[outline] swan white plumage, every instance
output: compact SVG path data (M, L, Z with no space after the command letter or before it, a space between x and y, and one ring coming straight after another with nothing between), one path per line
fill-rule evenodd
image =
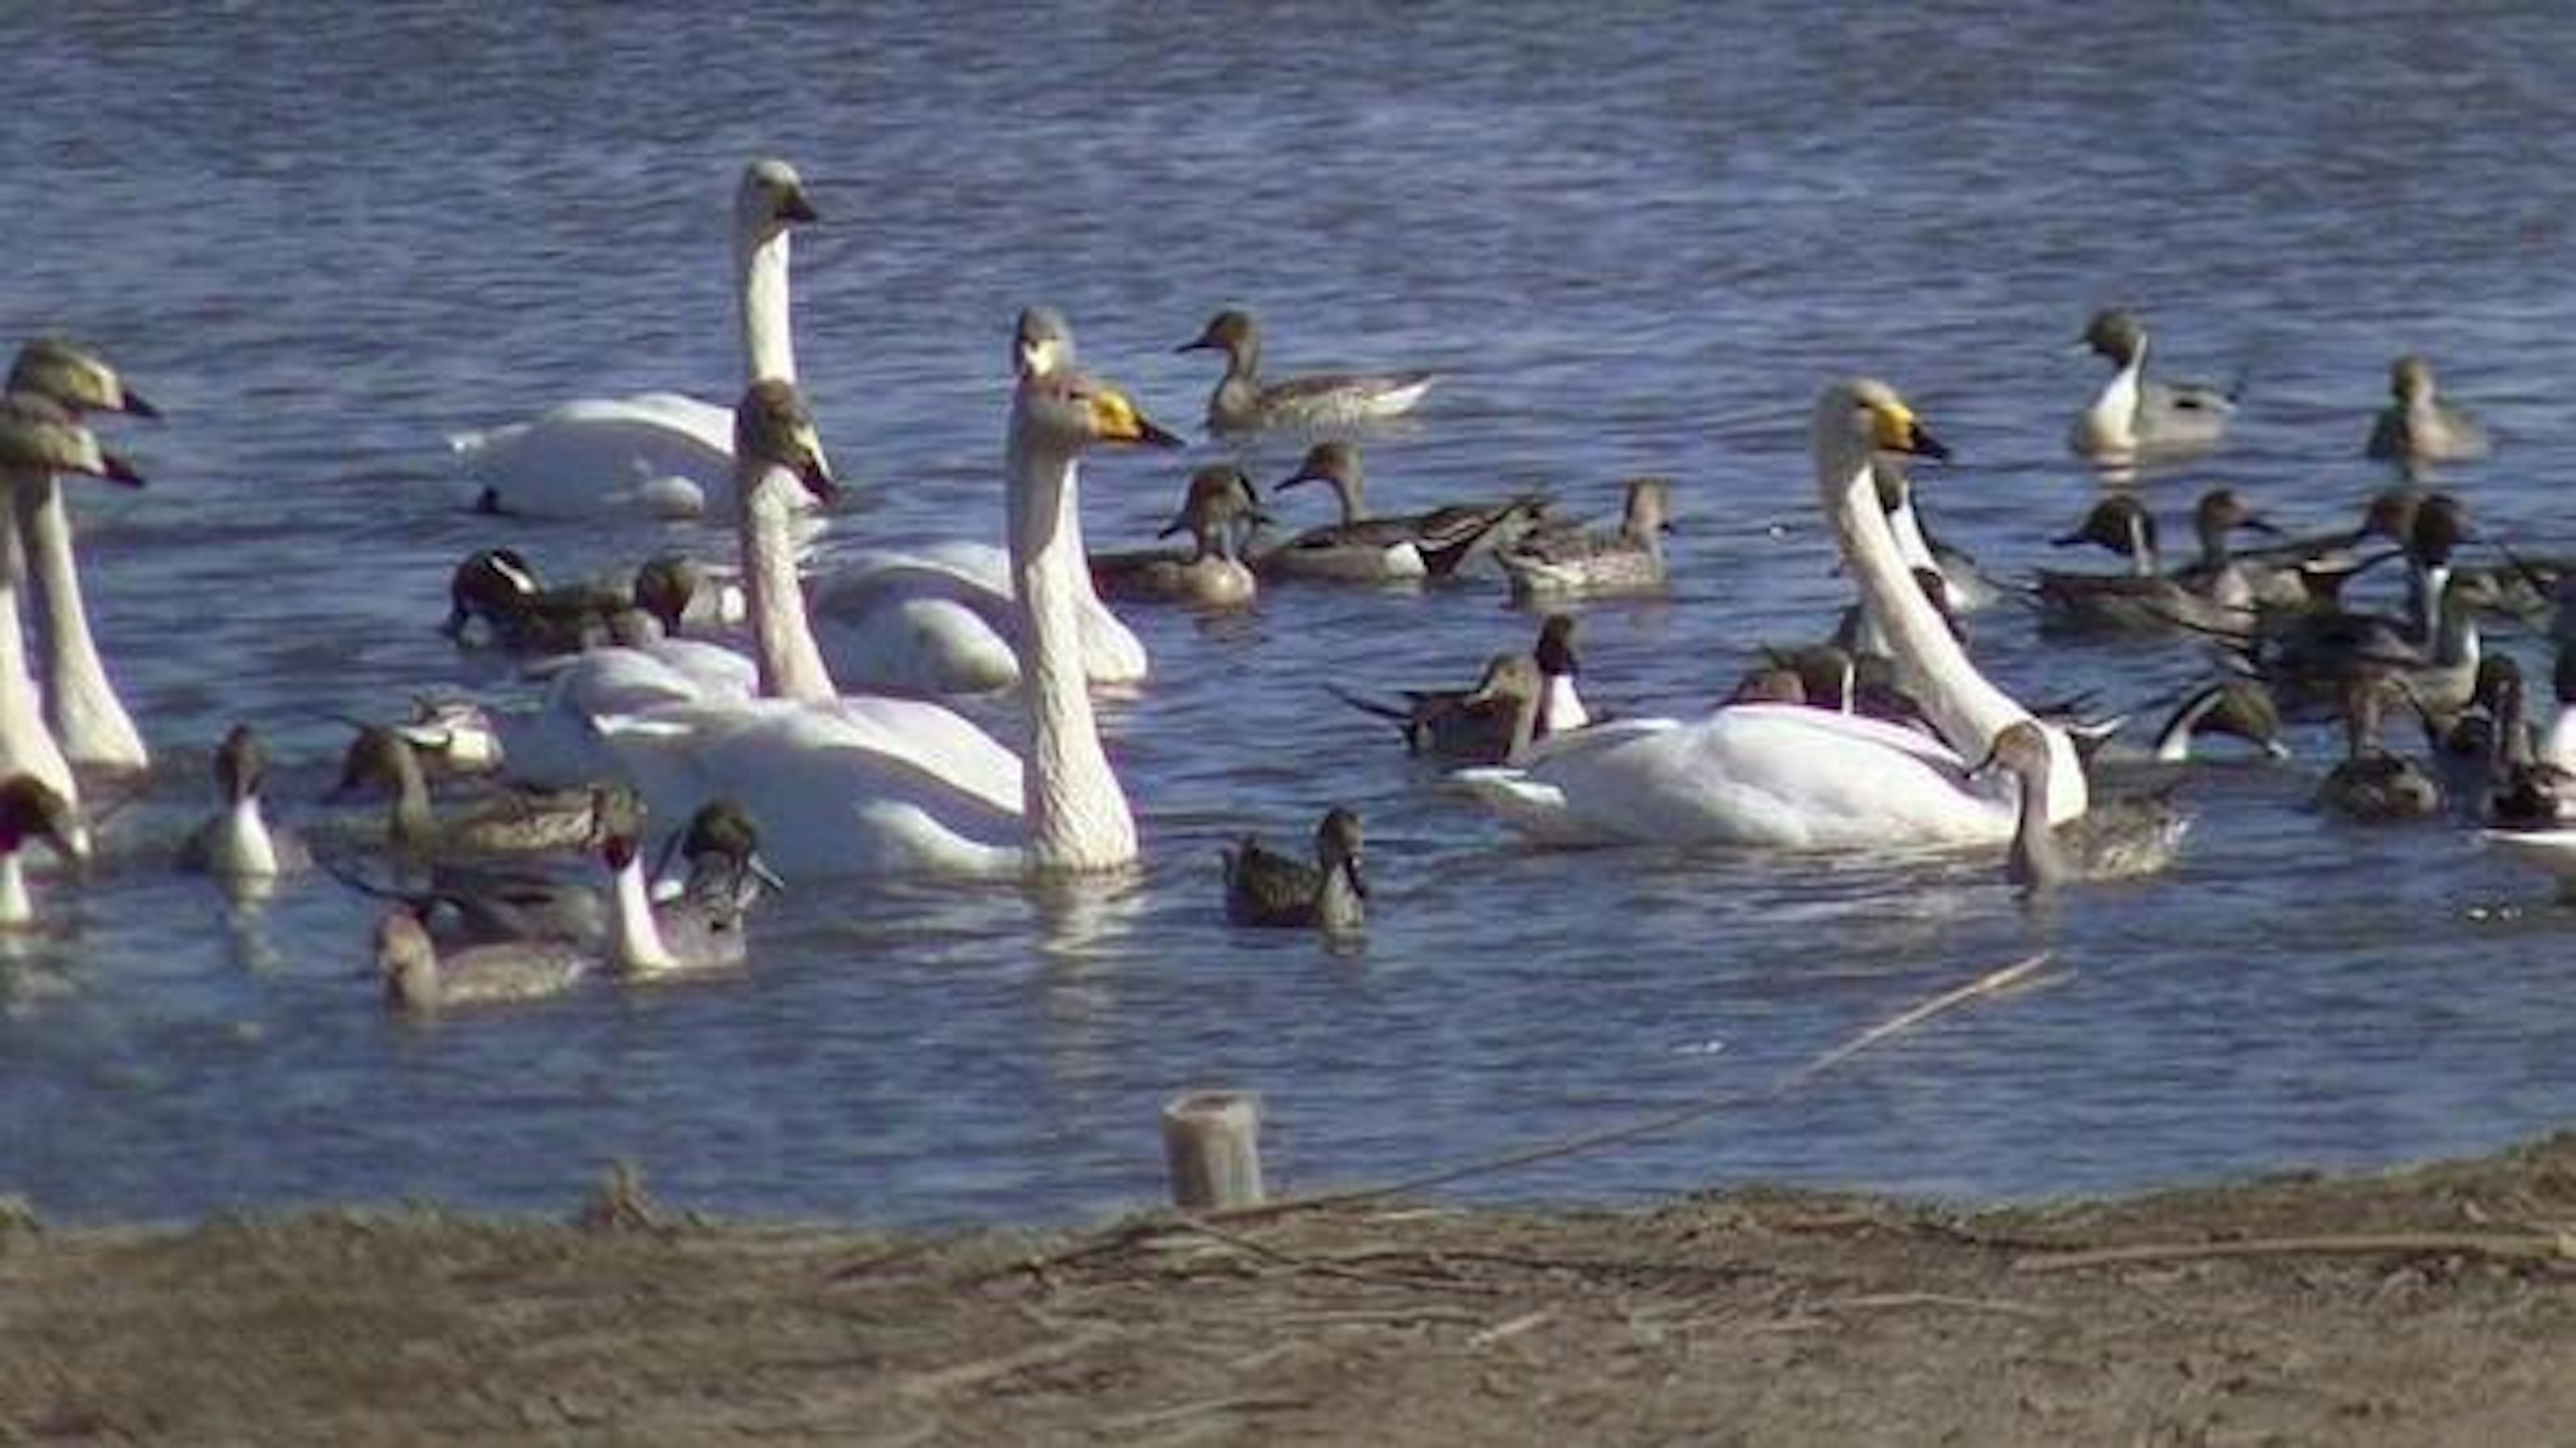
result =
M520 516L577 517L640 511L663 517L729 511L734 473L732 409L676 393L654 392L623 397L575 399L523 423L453 435L449 441L464 472L479 485L478 508ZM749 378L796 379L790 308L791 228L818 219L795 169L782 159L760 159L747 165L737 191L734 214L741 331Z
M0 777L27 774L74 805L80 798L69 760L46 715L31 669L20 627L18 597L30 549L21 548L17 506L0 509ZM15 498L45 486L57 475L78 473L136 485L142 480L130 465L100 449L96 438L70 409L38 392L12 392L0 398L0 484Z
M1075 516L1079 454L1095 444L1179 444L1141 416L1122 393L1068 368L1021 377L1014 397L1006 457L1011 569L1020 616L1017 634L1030 726L1028 765L967 720L934 703L894 698L836 695L800 600L781 494L811 466L811 430L790 386L756 383L743 404L741 539L763 698L739 706L696 704L603 723L606 737L656 808L682 814L708 797L732 797L761 823L765 853L787 878L879 873L993 874L1118 868L1136 858L1134 820L1100 743L1079 650L1080 601L1089 588Z
M842 554L814 573L808 588L808 613L830 675L848 687L921 695L975 694L1013 688L1019 683L1019 608L1013 589L1010 554L1002 547L969 540L944 540L904 550L866 549ZM1100 599L1086 569L1076 603L1085 675L1095 684L1128 685L1143 682L1151 667L1143 641ZM1054 308L1024 308L1015 325L1012 360L1014 377L1046 376L1076 364L1071 328ZM1076 558L1084 556L1080 518L1069 513L1064 520Z
M2006 842L2014 832L2017 810L2012 788L1972 779L1965 759L1982 754L1997 732L2032 716L1977 671L1907 567L1878 500L1870 466L1874 449L1942 455L1892 388L1864 378L1829 387L1815 412L1814 442L1819 490L1862 598L1885 629L1902 686L1920 702L1939 739L1870 718L1786 704L1728 704L1695 719L1623 719L1552 737L1511 767L1463 771L1453 776L1508 823L1550 843L1726 843L1852 849ZM2082 815L2088 802L2083 774L2064 732L2042 726L2059 767L2049 771L2049 818L2059 822Z

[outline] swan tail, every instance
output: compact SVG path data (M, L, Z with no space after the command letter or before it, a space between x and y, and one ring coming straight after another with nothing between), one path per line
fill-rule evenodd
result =
M1506 767L1482 767L1454 771L1449 777L1508 825L1542 840L1565 841L1573 837L1567 816L1567 798L1559 787L1533 779L1522 770Z

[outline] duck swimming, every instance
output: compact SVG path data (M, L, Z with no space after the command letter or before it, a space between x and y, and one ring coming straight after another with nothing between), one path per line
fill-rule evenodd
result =
M1271 382L1260 377L1261 334L1250 313L1230 308L1214 315L1196 339L1181 345L1177 351L1214 350L1225 353L1227 369L1211 394L1206 416L1210 431L1221 436L1238 435L1274 428L1320 429L1393 418L1413 410L1438 378L1435 373L1421 370L1382 374L1344 373L1304 375Z
M2378 414L2364 448L2366 457L2397 462L2411 476L2435 464L2485 458L2491 449L2485 428L2465 411L2439 397L2431 365L2415 353L2397 357L2390 367L2391 404Z
M418 917L399 904L380 914L374 930L374 952L388 1007L404 1013L431 1014L447 1009L535 1000L563 994L595 970L595 957L584 947L550 939L501 941L442 952Z
M212 770L223 804L221 810L190 836L182 851L182 866L231 880L265 880L304 869L312 860L300 838L274 830L266 820L261 799L268 759L256 733L249 724L236 724L227 732L215 753Z
M2037 721L2022 721L2000 731L1982 768L2000 765L2018 778L2020 803L2007 859L2006 878L2031 890L2045 890L2072 882L2123 879L2159 872L2171 866L2189 822L2163 792L2096 797L2083 816L2057 824L2048 818L2049 775L2061 764Z
M85 865L91 857L91 835L73 802L31 775L18 774L0 783L0 928L22 928L35 923L36 915L22 857L24 845L32 840L42 841L57 857L76 866Z
M1667 578L1662 536L1671 530L1671 481L1660 477L1638 477L1625 483L1622 519L1613 531L1588 530L1570 523L1551 523L1531 528L1495 553L1516 599L1608 595L1661 590Z
M733 473L732 410L674 392L569 401L525 422L450 437L457 462L478 487L477 511L518 516L577 517L624 513L681 516L729 512ZM781 159L759 159L745 167L735 194L734 254L746 372L750 378L796 379L789 287L792 230L820 219L795 168Z
M1529 655L1503 654L1490 659L1477 684L1463 689L1402 690L1403 705L1380 701L1329 685L1338 698L1363 712L1398 723L1409 752L1456 764L1501 765L1524 755L1532 744L1553 734L1583 728L1592 721L1576 685L1580 668L1573 615L1552 613L1544 622L1533 650ZM1524 695L1529 705L1524 719L1517 706Z
M1090 555L1089 565L1094 587L1104 599L1177 601L1205 608L1235 608L1251 602L1257 591L1256 574L1237 557L1236 535L1265 521L1252 483L1238 467L1213 465L1194 472L1181 510L1157 536L1188 532L1194 545L1188 553L1164 550Z
M1334 807L1321 820L1314 835L1315 864L1310 866L1268 849L1254 835L1246 835L1238 846L1221 851L1229 922L1241 926L1281 928L1308 927L1336 933L1358 930L1363 923L1367 887L1361 870L1362 832L1358 815L1348 808Z
M1296 471L1276 485L1279 491L1317 480L1329 484L1338 496L1339 521L1312 528L1258 556L1257 569L1268 576L1374 583L1450 576L1478 549L1506 546L1540 517L1547 500L1543 494L1524 494L1496 502L1449 505L1408 515L1374 516L1368 512L1358 446L1338 439L1313 445Z
M1825 389L1813 414L1812 439L1819 492L1855 581L1887 633L1897 674L1940 737L1856 715L1791 704L1731 704L1691 719L1628 719L1599 723L1533 747L1519 767L1465 770L1451 776L1508 824L1547 842L1743 843L1782 847L1880 850L1942 844L2004 844L2016 829L2018 807L2011 792L1973 781L1955 740L1982 754L1999 731L2031 714L1976 670L1896 548L1869 465L1878 450L1945 455L1893 389L1873 379L1853 379ZM2043 736L2060 758L2045 784L2048 817L2054 824L2084 814L2088 797L2083 775L2065 733L2042 725Z
M2185 629L2197 633L2241 637L2252 632L2258 621L2256 591L2248 571L2231 556L2227 537L2232 530L2276 531L2231 488L2216 488L2204 493L2195 506L2194 523L2202 552L2191 568L2170 574L2160 571L2154 520L2136 499L2123 493L2097 503L2076 531L2053 540L2057 544L2093 542L2128 555L2132 565L2126 574L2098 575L2040 569L2034 592L2045 623L2055 628L2150 633Z
M2128 310L2111 307L2094 315L2080 344L2113 364L2115 371L2093 403L2078 415L2068 435L2071 448L2080 456L2102 464L2124 465L2152 458L2205 451L2220 442L2237 405L2230 392L2204 385L2167 383L2145 377L2148 335L2140 320Z

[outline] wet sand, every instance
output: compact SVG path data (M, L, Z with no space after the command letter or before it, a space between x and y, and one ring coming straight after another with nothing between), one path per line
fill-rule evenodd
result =
M1952 1441L1974 1443L2561 1442L2576 1419L2576 1134L2484 1158L2380 1175L2287 1177L2128 1199L1973 1212L1867 1196L1737 1190L1628 1211L1510 1211L1380 1203L1206 1224L1155 1215L1081 1231L896 1236L853 1227L707 1223L655 1208L640 1190L602 1194L567 1223L346 1211L167 1228L48 1229L22 1217L0 1232L0 1441L689 1441L1264 1443Z

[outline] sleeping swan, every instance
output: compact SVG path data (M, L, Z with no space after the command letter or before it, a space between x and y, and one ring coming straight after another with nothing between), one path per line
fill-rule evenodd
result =
M1517 765L1459 772L1455 777L1507 822L1539 839L1560 843L1729 843L1808 848L1867 849L2009 842L2018 808L2010 785L1971 779L1966 759L1983 756L1996 733L2031 716L1977 672L1906 566L1879 502L1870 467L1873 451L1944 455L1892 389L1874 380L1852 380L1827 388L1815 412L1813 440L1820 491L1850 571L1885 629L1902 685L1920 701L1939 738L1862 716L1778 703L1731 704L1693 719L1616 720L1558 736L1526 749ZM2046 739L2060 766L2048 772L2048 818L2061 823L2086 809L2085 780L2064 732L2049 727Z
M681 394L658 392L566 402L525 423L454 435L449 441L464 472L478 484L477 510L518 516L577 517L640 511L667 518L731 509L733 411ZM795 169L785 161L765 158L747 166L737 192L734 218L741 329L749 378L797 378L790 319L789 274L791 227L818 219Z
M1179 440L1142 418L1123 394L1068 367L1020 378L1011 410L1006 459L1010 559L1030 733L1026 765L961 716L931 702L836 694L801 605L781 495L816 468L811 431L791 386L770 380L754 385L742 404L742 540L762 697L743 705L695 704L602 723L605 736L656 808L683 815L707 797L732 797L762 823L766 855L786 878L860 874L991 875L1117 869L1137 856L1135 823L1100 742L1081 663L1079 611L1089 583L1075 528L1078 456L1097 445L1177 445Z

